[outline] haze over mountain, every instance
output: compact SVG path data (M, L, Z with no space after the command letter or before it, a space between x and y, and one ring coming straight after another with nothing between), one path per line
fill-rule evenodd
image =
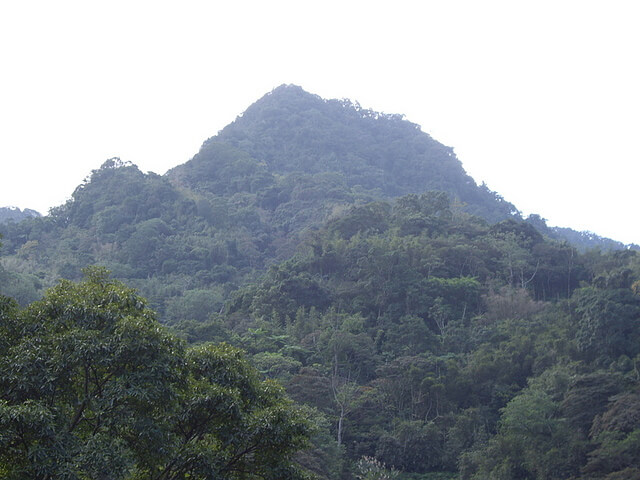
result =
M466 204L471 212L480 214L491 220L502 219L515 212L515 208L484 187L478 188L473 180L464 171L452 148L443 145L421 131L419 126L407 121L400 115L389 115L365 109L348 100L324 100L294 85L283 85L264 97L249 108L239 119L222 130L212 141L226 142L249 153L252 157L265 162L272 171L280 173L304 172L310 174L335 171L343 176L347 185L373 191L379 190L386 198L436 189L446 191Z
M16 207L0 207L0 223L4 223L9 221L18 222L30 218L39 217L42 215L40 213L34 210L26 208L27 209L22 210Z
M215 195L228 194L236 187L254 193L263 188L260 193L264 208L270 201L274 210L280 206L277 216L288 208L297 208L283 201L289 187L274 178L293 175L288 182L309 182L312 178L320 183L337 182L355 195L361 194L368 198L388 198L435 189L448 192L467 212L479 215L491 222L511 217L520 218L517 208L484 185L478 186L466 173L451 148L443 145L421 131L419 126L407 121L400 115L389 115L365 109L347 100L325 100L294 85L281 85L253 104L234 122L205 142L200 152L190 161L169 171L167 176L178 183L201 192L206 191ZM599 236L590 232L578 232L564 228L548 228L540 217L533 215L530 219L537 228L553 238L568 239L581 248L622 248L623 244ZM227 184L230 171L237 177L244 175L263 175L258 185L255 179L242 181L255 183L249 188ZM336 199L338 203L361 202L364 198ZM226 173L216 172L218 162L226 163ZM331 203L322 198L326 216ZM246 172L240 171L240 157L244 158ZM323 209L318 205L304 205L317 209ZM234 154L228 147L236 148Z

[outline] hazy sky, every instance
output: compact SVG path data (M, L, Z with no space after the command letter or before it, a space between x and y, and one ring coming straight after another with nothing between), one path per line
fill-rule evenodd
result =
M349 98L370 109L403 114L439 141L453 147L468 172L526 213L539 213L553 225L568 226L640 245L640 223L637 218L640 177L640 119L639 4L635 1L382 1L137 1L25 1L0 1L0 206L31 207L44 213L65 201L81 181L108 158L118 156L137 164L142 170L160 173L191 158L206 138L214 135L258 98L282 83L294 83L325 98Z

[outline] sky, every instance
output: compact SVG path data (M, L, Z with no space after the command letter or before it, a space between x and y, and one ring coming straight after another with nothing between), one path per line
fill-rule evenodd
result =
M484 182L525 214L538 213L551 225L591 231L626 243L640 243L640 223L637 218L640 159L640 63L638 59L640 6L636 1L542 0L535 1L387 1L325 0L321 1L120 1L25 0L0 2L0 205L35 209L43 213L69 199L75 188L107 159L116 156L140 166L140 170L161 173L192 158L202 144L263 95L282 83L295 84L325 98L349 98L372 110L403 114L440 142L452 147L468 173L479 183Z

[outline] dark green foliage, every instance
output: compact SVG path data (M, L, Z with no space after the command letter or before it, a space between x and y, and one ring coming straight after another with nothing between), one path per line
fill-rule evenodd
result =
M296 399L312 404L334 420L332 431L351 463L363 456L373 456L402 471L423 474L458 470L469 478L565 478L580 473L596 443L588 436L592 421L606 410L608 398L628 388L635 350L624 350L610 355L620 372L577 373L575 363L584 360L578 340L579 324L575 321L589 289L574 290L578 283L594 277L580 255L568 246L545 239L528 225L509 221L491 227L463 214L452 212L445 197L435 194L410 196L393 205L378 203L352 208L309 237L298 256L271 269L259 283L244 289L228 307L226 316L234 332L252 331L252 350L264 373L282 379ZM630 287L635 281L634 255L616 267L627 273L608 280L608 286L627 286L622 298L634 305L637 298ZM603 331L600 336L614 335L612 342L620 349L626 342L614 332ZM258 347L252 325L260 325L263 343ZM555 306L541 301L548 297L564 299ZM590 380L599 394L585 390ZM413 218L413 230L404 227ZM565 264L558 268L558 254ZM574 295L568 304L566 294Z
M618 288L600 289L591 287L579 290L575 296L575 311L577 324L576 341L578 349L584 354L586 359L605 365L617 359L622 355L632 358L640 353L640 297L629 288Z
M640 465L640 396L637 390L633 392L627 392L611 397L607 410L595 418L591 432L591 436L596 443L597 448L589 454L589 460L583 471L588 474L599 473L603 472L608 474L606 478L638 478L638 472L627 466L632 465Z
M562 414L572 428L586 435L590 430L593 420L605 410L609 399L620 392L624 386L620 377L609 372L596 372L590 374L578 376L571 381L561 403Z
M3 478L14 479L86 478L137 479L295 479L303 477L292 462L292 454L305 444L310 429L303 413L286 399L281 387L270 381L261 381L240 350L225 344L215 346L207 343L188 349L158 324L142 298L121 283L109 280L104 270L91 269L82 283L61 282L41 299L20 312L14 303L1 296L0 303L0 469Z
M425 472L441 466L441 458L443 454L443 440L441 436L441 431L435 424L418 421L400 421L394 427L392 432L381 437L376 452L376 457L387 464L404 471L417 472Z
M22 274L9 271L0 266L0 295L5 295L14 299L24 306L33 301L39 299L39 291L42 287L41 279L34 275L30 274Z
M345 214L331 220L328 224L328 228L330 232L334 232L341 237L348 240L358 233L368 233L372 231L380 234L389 228L388 219L390 212L390 207L387 203L379 202L365 204L366 205L353 207Z
M246 153L223 143L213 142L207 142L196 156L187 163L175 169L170 175L180 182L197 190L214 194L230 196L239 192L256 193L272 186L275 181L273 175L269 173L264 163L254 160Z

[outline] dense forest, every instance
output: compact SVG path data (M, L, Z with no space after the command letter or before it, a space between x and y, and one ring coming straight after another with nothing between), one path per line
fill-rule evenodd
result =
M0 420L6 433L0 435L0 473L20 478L100 478L107 470L115 478L241 478L246 467L255 478L299 478L303 471L323 479L640 479L640 254L632 247L588 233L550 227L536 214L523 220L516 207L468 176L451 148L443 146L401 116L373 112L347 100L324 100L295 86L279 86L203 145L193 159L162 176L143 172L130 163L110 158L75 190L70 200L43 217L2 224L0 333ZM229 418L233 439L221 434L225 404L237 401L244 405ZM265 455L234 456L255 443ZM203 426L195 437L184 436L189 421ZM149 436L149 445L133 445L132 434ZM37 454L47 458L40 471L32 470ZM258 443L257 423L272 443ZM43 371L28 365L42 357ZM46 399L35 385L49 385ZM101 352L92 365L87 352ZM115 404L119 415L105 422ZM15 456L31 459L13 466Z

